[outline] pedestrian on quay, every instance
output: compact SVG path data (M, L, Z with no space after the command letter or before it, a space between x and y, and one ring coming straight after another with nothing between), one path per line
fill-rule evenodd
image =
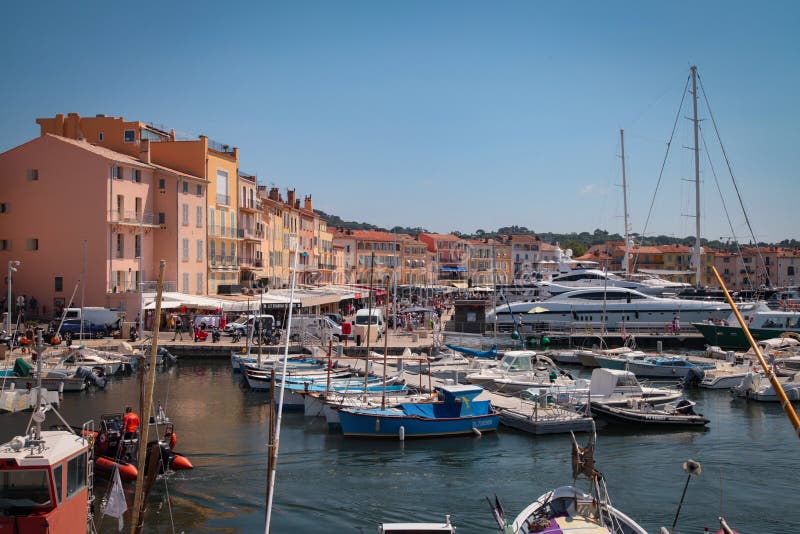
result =
M176 315L174 318L174 336L172 341L176 341L179 336L181 341L183 338L183 323L182 319L180 315Z

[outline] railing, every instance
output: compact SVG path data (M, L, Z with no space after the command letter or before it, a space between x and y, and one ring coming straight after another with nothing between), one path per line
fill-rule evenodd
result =
M109 212L109 221L119 223L119 222L139 224L139 223L146 224L152 224L154 220L154 214L150 213L144 213L133 210L113 210Z
M331 264L319 263L318 268L322 270L333 270L337 269L335 264Z
M214 140L208 138L208 146L209 148L218 152L233 154L235 150L230 145L224 144Z
M257 208L258 204L256 200L252 198L252 200L248 198L249 199L242 199L242 200L240 204L240 208L255 210L259 209Z
M217 194L216 197L216 203L219 204L226 205L230 205L230 196L228 195Z
M230 266L235 267L239 265L239 260L237 256L230 256L217 255L213 256L209 256L209 264L212 266Z

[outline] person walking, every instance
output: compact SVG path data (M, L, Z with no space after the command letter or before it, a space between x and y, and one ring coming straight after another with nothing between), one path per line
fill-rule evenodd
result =
M181 341L183 338L183 323L182 319L180 315L176 315L174 318L174 336L172 341L176 341L179 336Z

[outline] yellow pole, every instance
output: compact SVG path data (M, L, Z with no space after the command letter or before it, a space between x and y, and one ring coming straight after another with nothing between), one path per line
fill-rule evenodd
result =
M711 267L718 282L724 293L726 298L742 328L743 332L754 351L766 375L778 397L781 405L794 428L796 434L800 439L800 420L779 381L766 361L748 328L746 322L738 310L724 283L715 267Z
M155 309L148 380L144 406L145 410L141 415L141 422L140 429L136 487L135 485L134 505L132 513L131 533L140 532L140 523L143 523L143 519L140 515L142 511L143 487L145 471L145 461L147 448L149 420L153 397L153 392L155 384L156 366L158 351L158 339L160 331L161 304L166 260L160 260ZM152 454L161 454L157 447ZM144 366L144 361L139 364Z

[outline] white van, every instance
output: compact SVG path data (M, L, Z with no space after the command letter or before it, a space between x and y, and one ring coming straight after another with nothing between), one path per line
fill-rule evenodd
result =
M328 317L321 315L293 315L291 323L291 340L296 341L300 339L303 333L307 333L324 340L331 335L335 341L340 341L344 338L341 327Z
M355 328L362 327L366 330L367 325L371 325L370 330L377 329L377 337L380 338L385 332L385 321L382 309L375 308L371 310L371 320L370 317L370 310L367 308L357 310L354 324Z

